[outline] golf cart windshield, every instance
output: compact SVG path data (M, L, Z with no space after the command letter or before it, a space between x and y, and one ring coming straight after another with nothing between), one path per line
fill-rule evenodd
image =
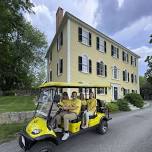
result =
M44 88L43 90L42 88L37 99L38 104L36 109L35 114L37 116L41 116L39 115L46 117L48 116L53 100L54 94L55 96L55 91L54 89Z

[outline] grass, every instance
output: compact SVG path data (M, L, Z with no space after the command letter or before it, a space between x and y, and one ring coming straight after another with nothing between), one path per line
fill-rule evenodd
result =
M34 97L30 96L1 96L0 99L0 113L5 112L17 112L26 111L30 111L34 110L35 106L33 100Z
M18 132L24 127L25 123L14 123L12 124L4 124L0 125L0 143L5 142L14 138L15 137L17 132Z

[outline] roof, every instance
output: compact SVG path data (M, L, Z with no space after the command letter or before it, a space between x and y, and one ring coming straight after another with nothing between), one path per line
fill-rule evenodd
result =
M110 83L106 82L102 82L101 84L97 83L99 84L95 83L89 83L75 82L69 82L71 83L67 82L47 82L42 84L38 87L41 88L47 88L51 87L64 88L98 88L105 87L109 87L111 86Z
M83 26L88 28L90 30L94 32L105 39L118 46L127 51L131 54L138 58L140 58L140 56L136 54L127 48L122 45L111 38L107 36L93 27L86 23L81 20L68 12L65 12L64 16L61 23L59 27L59 29L56 33L49 48L47 53L46 56L47 57L49 51L52 47L55 41L57 36L61 29L68 19L70 19L77 22L78 23Z

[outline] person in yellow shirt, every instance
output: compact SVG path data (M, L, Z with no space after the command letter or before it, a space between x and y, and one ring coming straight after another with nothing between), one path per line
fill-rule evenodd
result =
M70 105L70 102L69 97L67 92L63 92L61 101L58 103L58 107L61 108L64 106L66 106Z
M89 116L91 116L95 114L96 112L97 101L96 100L94 97L94 96L93 92L90 92L89 99L87 102L87 109L88 110L84 111L84 119L86 120L85 125L82 125L82 127L83 129L88 128L89 118Z
M71 102L67 104L69 104L68 107L66 102L65 106L64 104L62 108L63 108L64 112L63 111L61 115L60 113L57 117L57 124L60 125L61 123L61 119L63 116L64 124L64 134L62 138L62 140L64 140L68 139L69 135L69 121L72 120L76 119L79 114L80 114L81 108L81 102L78 98L77 100L77 92L73 91L75 92L72 92L72 97L71 95L72 99L68 101L70 101ZM56 130L60 131L58 130L62 128L56 128Z

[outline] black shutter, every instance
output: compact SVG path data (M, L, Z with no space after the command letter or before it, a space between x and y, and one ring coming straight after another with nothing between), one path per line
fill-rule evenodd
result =
M128 83L129 81L129 71L128 73Z
M133 76L134 77L132 73L131 76L131 80L132 84L134 81L133 78L134 80Z
M113 50L114 48L113 44L112 46L111 44L111 56L115 55L114 54Z
M91 47L91 33L89 31L89 44Z
M83 92L83 88L79 88L79 93L82 93Z
M104 41L104 50L105 54L107 50L106 47L106 41Z
M123 71L123 81L125 81L125 71Z
M117 48L117 58L119 58L119 48Z
M97 94L100 94L100 88L97 88Z
M105 94L107 94L107 87L105 87Z
M123 50L122 55L123 62L125 59L124 58L124 54L125 54Z
M105 77L107 77L107 65L105 65Z
M58 62L57 65L57 77L59 75L58 72Z
M82 57L80 55L78 58L78 70L81 71L82 71Z
M52 81L52 71L50 71L50 81Z
M99 37L96 37L96 49L99 50Z
M135 65L136 67L136 61L137 61L135 57L134 59Z
M61 32L60 37L60 44L62 47L63 43L63 32Z
M90 58L89 61L89 73L92 73L92 62Z
M63 59L61 59L60 62L60 73L63 73Z
M78 29L78 38L79 42L82 42L82 28L80 26Z
M97 62L97 68L96 66L97 70L97 75L100 75L100 64L101 63Z
M131 56L131 66L133 63L133 56Z

